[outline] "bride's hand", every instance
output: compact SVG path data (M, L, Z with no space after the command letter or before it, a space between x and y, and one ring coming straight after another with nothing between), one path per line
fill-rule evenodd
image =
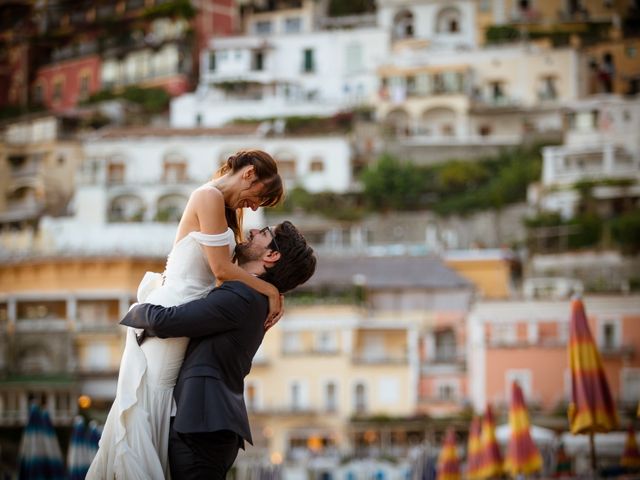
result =
M274 297L273 295L269 295L269 314L265 322L265 332L275 325L279 321L282 316L284 312L284 296L282 295L276 289L277 295Z

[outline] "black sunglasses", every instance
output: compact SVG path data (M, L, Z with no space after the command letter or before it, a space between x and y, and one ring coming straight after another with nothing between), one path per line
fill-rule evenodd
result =
M272 242L274 246L275 246L275 251L280 252L280 250L277 243L275 239L276 238L274 233L269 226L267 226L260 230L261 235L262 234L266 233L264 232L269 232L270 236L271 234L272 241L269 245L271 245Z

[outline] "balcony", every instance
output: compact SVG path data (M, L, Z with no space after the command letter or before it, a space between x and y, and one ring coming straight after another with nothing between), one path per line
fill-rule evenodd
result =
M60 318L50 318L24 319L18 318L16 322L16 331L21 333L32 332L60 332L68 330L68 323L66 319Z
M599 346L600 354L605 358L619 358L630 359L635 356L635 346L631 344L624 344L620 345L605 345Z
M44 209L44 203L30 199L26 200L16 200L7 202L6 210L0 213L0 222L17 222L35 219L41 215Z
M377 355L355 354L350 358L353 365L384 365L395 366L393 365L402 366L408 364L408 356L405 354L385 354Z

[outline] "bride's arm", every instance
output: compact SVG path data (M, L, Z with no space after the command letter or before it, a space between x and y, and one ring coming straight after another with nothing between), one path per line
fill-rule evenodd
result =
M248 273L243 269L232 262L230 258L228 245L223 246L203 246L210 267L219 282L234 280L241 281L269 298L269 314L268 319L278 318L282 307L280 293L275 286ZM206 188L196 191L192 197L195 212L201 232L207 234L218 234L226 232L228 228L224 212L225 212L224 198L219 190Z

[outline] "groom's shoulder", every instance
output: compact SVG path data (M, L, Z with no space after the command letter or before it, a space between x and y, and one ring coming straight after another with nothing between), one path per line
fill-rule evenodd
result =
M227 294L232 298L236 296L241 299L251 302L261 301L266 298L256 290L241 281L227 281L212 290L209 294L210 297L218 292L218 294Z

